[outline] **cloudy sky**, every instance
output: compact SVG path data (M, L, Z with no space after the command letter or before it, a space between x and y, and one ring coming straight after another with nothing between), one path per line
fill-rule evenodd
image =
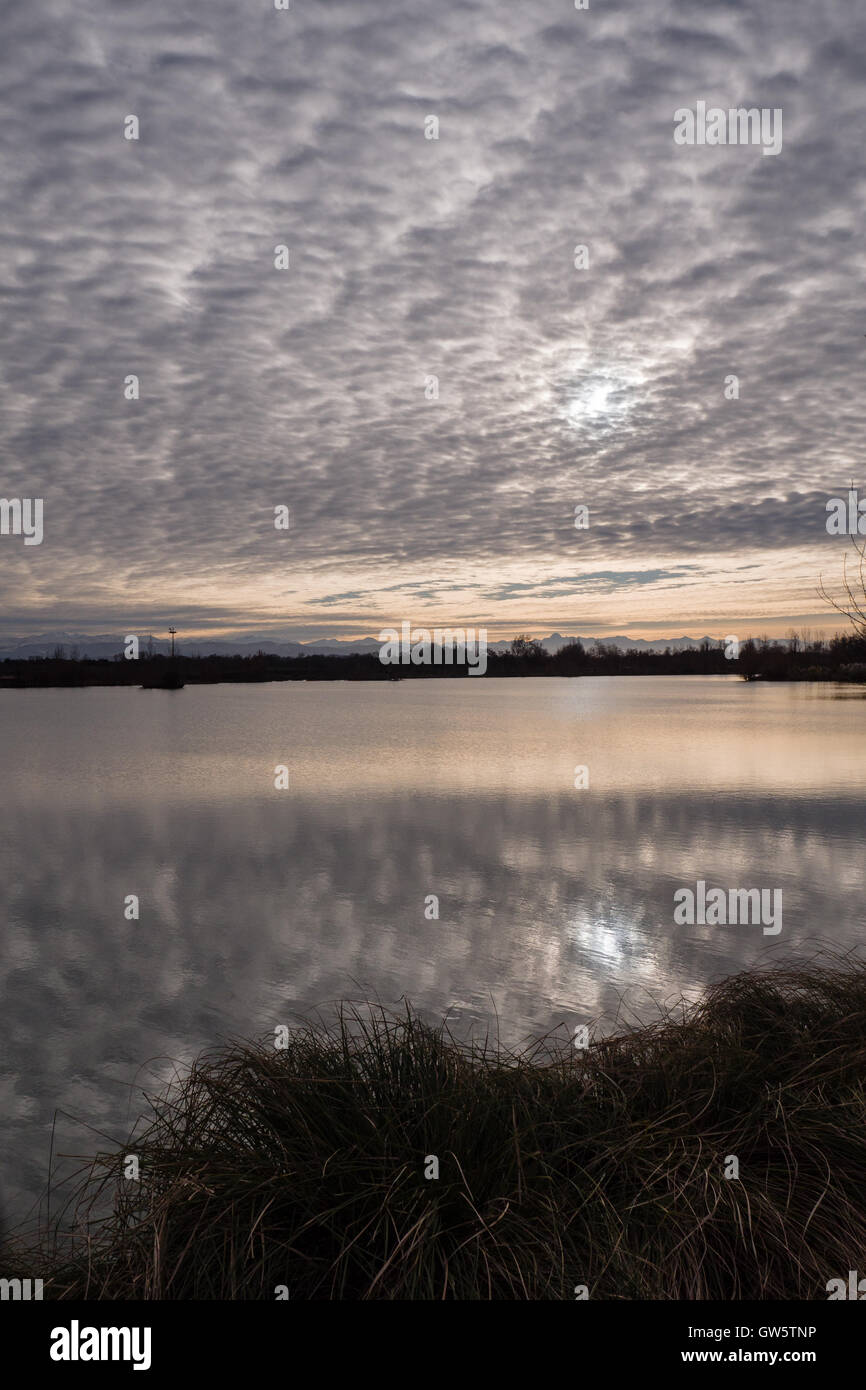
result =
M8 0L2 7L0 312L1 496L44 498L44 543L0 535L0 626L5 637L53 630L260 633L306 638L374 634L383 624L486 625L495 636L527 631L725 634L837 626L814 592L819 574L838 575L846 541L825 534L825 501L863 478L864 268L866 9L834 1L595 0L582 12L569 0L293 0L285 13L268 0ZM673 113L697 104L782 108L783 150L766 157L758 145L678 146ZM589 507L589 528L574 529L575 506ZM139 377L140 399L124 399L127 376ZM139 140L123 138L127 116L139 118ZM274 528L278 506L290 508L289 531ZM724 399L728 375L739 377L739 400ZM588 247L588 268L575 267L575 246ZM279 245L288 247L289 269L274 266Z

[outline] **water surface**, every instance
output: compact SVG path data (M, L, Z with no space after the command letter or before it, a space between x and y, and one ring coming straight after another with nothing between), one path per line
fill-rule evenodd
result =
M13 1216L22 1214L46 1184L52 1122L58 1110L54 1152L87 1154L101 1144L89 1126L121 1141L141 1107L141 1094L202 1048L228 1035L260 1036L297 1014L343 997L409 1000L430 1017L449 1015L456 1033L494 1029L508 1046L558 1026L653 1017L663 1001L696 996L707 983L755 961L860 946L864 922L863 834L866 781L866 702L856 686L745 684L733 677L635 677L193 686L179 692L102 689L0 691L0 941L0 1083L4 1121L0 1187ZM724 887L781 887L784 930L770 938L757 926L673 926L673 890L702 880ZM124 919L125 898L140 898L140 921ZM273 786L278 763L289 768L289 790ZM588 767L589 788L574 788L577 766ZM439 920L425 917L425 901L437 895Z

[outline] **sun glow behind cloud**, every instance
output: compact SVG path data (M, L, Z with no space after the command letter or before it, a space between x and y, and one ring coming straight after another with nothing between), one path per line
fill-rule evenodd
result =
M587 367L575 372L571 381L559 388L562 399L561 412L568 425L575 430L602 434L615 430L626 421L639 402L639 390L643 380L642 374L634 369L615 367L607 368Z

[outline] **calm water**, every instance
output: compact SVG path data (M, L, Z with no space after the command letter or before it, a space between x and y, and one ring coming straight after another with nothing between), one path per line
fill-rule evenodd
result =
M102 1143L96 1131L122 1140L142 1108L141 1095L202 1048L230 1034L261 1035L298 1013L343 997L410 1000L428 1016L450 1015L455 1032L484 1031L491 1020L508 1045L560 1025L652 1017L661 1001L697 994L708 982L756 960L860 945L864 926L863 830L866 781L866 699L854 687L745 685L735 678L701 677L219 686L170 693L120 689L0 692L0 933L0 1078L3 1124L0 1187L10 1216L22 1216L46 1184L52 1119L58 1109L55 1152L88 1154ZM724 887L781 887L785 906L781 936L764 937L759 926L673 926L673 890L700 880ZM124 898L139 895L140 921L124 920ZM275 764L290 768L289 790L274 789ZM588 766L590 789L574 789L575 766ZM425 898L439 897L439 920L425 919Z

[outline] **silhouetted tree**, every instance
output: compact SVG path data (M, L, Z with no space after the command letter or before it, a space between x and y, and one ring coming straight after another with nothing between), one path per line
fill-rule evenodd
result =
M545 650L539 642L525 634L520 634L513 639L511 645L511 655L520 659L537 659L546 656Z
M857 637L861 639L866 638L866 541L859 543L856 538L852 537L853 548L857 557L849 568L847 554L843 559L841 588L842 592L839 598L829 592L824 584L823 575L819 579L818 592L820 597L849 620Z

